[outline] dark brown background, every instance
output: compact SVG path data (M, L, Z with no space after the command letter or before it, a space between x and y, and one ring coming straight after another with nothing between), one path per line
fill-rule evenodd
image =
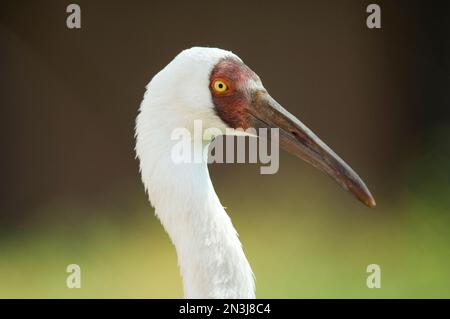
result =
M134 152L133 126L147 82L180 51L194 45L215 46L233 51L258 73L271 94L309 126L353 166L368 183L381 206L396 201L403 192L413 190L426 193L429 180L446 190L449 173L449 88L450 82L448 9L443 3L422 1L375 1L382 6L382 30L369 30L365 25L367 1L207 1L76 1L82 7L82 30L68 30L65 25L67 1L0 1L0 22L1 172L0 226L21 225L40 209L56 201L93 202L97 205L123 205L124 197L134 194L143 205L146 201L140 182ZM324 188L322 197L316 195L315 200L324 201L329 193L344 196L334 184L287 154L283 154L278 176L261 177L256 167L222 165L211 168L220 196L242 198L243 189L258 188L264 182L267 194L280 192L278 186L290 178L290 186L299 187L299 196L313 186ZM363 209L347 197L343 197L348 208ZM240 190L232 187L236 181L243 183Z

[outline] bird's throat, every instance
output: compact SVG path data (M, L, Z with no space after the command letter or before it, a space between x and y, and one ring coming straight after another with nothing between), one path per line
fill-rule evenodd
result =
M142 175L143 180L156 213L176 248L186 298L254 298L254 280L252 271L242 249L239 239L229 217L218 199L211 182L206 161L199 163L188 163L176 164L171 161L169 150L163 151L160 147L156 157L154 152L140 155Z

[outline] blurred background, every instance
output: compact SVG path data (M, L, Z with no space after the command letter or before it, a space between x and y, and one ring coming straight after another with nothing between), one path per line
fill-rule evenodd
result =
M351 165L367 183L378 203L375 209L366 208L324 175L301 161L282 151L278 175L260 175L258 164L216 164L209 166L216 191L230 214L256 276L257 298L375 298L450 297L450 51L450 30L447 4L425 1L279 1L275 2L247 1L75 1L81 8L81 30L66 28L66 8L70 1L18 1L0 1L0 102L1 109L0 206L0 297L5 298L111 298L182 298L182 289L174 248L153 212L141 183L134 151L134 122L146 83L180 51L195 45L219 47L235 52L260 76L271 95L302 120ZM382 29L366 28L366 6L372 2L381 6ZM82 289L66 288L66 265L74 263L81 266ZM373 263L381 266L381 289L366 288L366 266Z

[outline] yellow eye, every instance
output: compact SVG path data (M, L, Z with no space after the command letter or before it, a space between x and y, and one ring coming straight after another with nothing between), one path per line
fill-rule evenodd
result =
M224 82L220 80L215 80L213 84L213 89L218 93L223 93L228 90L228 86Z

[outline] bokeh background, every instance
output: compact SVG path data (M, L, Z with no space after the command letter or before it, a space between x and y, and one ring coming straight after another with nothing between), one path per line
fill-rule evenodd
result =
M259 74L270 94L317 133L363 177L377 200L378 207L369 210L339 188L332 180L287 153L281 153L279 174L259 175L259 164L218 164L210 166L213 182L235 225L257 279L257 297L282 298L373 298L450 297L450 30L447 5L442 2L414 1L374 1L382 8L382 29L370 30L365 25L367 1L133 1L76 1L82 9L82 30L66 29L66 7L70 1L18 1L0 1L0 103L1 107L0 206L0 297L74 298L85 297L182 298L182 287L178 272L175 251L148 202L140 181L134 153L134 122L145 84L181 50L196 45L221 47L235 52ZM82 289L67 289L65 267L74 262L82 268ZM366 288L366 266L372 263L381 265L382 289Z

